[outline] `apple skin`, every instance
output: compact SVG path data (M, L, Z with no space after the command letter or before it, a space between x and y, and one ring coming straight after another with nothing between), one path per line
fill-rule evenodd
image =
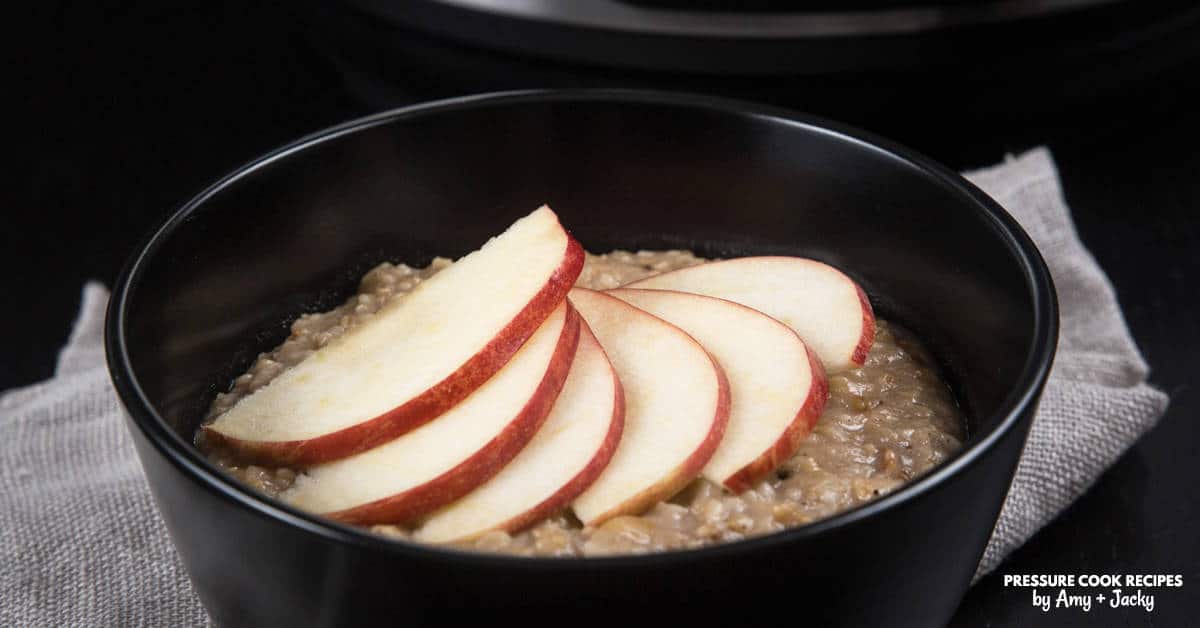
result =
M578 342L582 319L575 309L568 305L566 322L560 335L553 357L539 386L526 404L502 431L477 452L453 468L432 480L403 492L347 509L322 514L347 524L362 525L405 523L429 513L460 498L487 481L517 455L537 432L548 416L569 372Z
M764 477L771 473L794 454L803 440L808 436L819 419L827 402L829 394L828 380L822 364L812 350L805 347L812 375L811 389L803 405L785 431L772 447L757 459L724 480L721 484L737 495L751 488Z
M607 466L619 445L624 425L625 406L624 395L619 378L615 378L616 383L613 416L602 446L595 454L586 466L582 469L566 484L552 495L532 509L505 522L496 528L511 533L519 532L548 517L569 505L571 501L595 481Z
M421 426L453 407L500 370L558 305L562 303L581 271L584 263L584 250L580 243L568 233L566 249L560 264L540 291L493 339L443 380L399 406L368 420L334 432L303 440L265 442L245 440L227 436L207 426L203 427L205 436L212 444L230 449L240 461L267 466L308 466L347 457L378 446Z
M876 329L875 317L869 298L861 286L855 283L859 299L862 306L862 333L859 342L855 348L851 358L852 363L859 366L865 363L870 349L874 341Z

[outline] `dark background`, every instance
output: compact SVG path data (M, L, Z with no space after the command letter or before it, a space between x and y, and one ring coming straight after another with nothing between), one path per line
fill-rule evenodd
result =
M349 75L345 59L329 53L341 45L311 34L324 18L301 17L292 4L247 6L236 3L164 8L149 2L129 2L113 8L46 3L14 24L28 43L16 50L7 97L22 109L4 132L13 144L2 193L2 260L7 282L0 389L32 383L51 375L57 348L65 341L85 279L111 284L122 264L149 227L209 182L258 154L307 132L390 105L489 89L577 85L655 85L655 77L611 71L577 72L559 66L466 51L406 33L402 59L364 51L351 54L389 79L377 85ZM1069 76L992 85L1012 106L986 95L989 104L965 111L953 94L925 100L880 93L875 107L862 107L863 89L840 89L858 99L850 105L836 97L760 88L764 81L677 80L666 86L718 92L787 104L884 134L959 169L982 166L1038 144L1049 144L1061 169L1063 185L1083 239L1112 279L1135 337L1152 367L1151 381L1172 395L1171 407L1161 423L1101 478L1092 490L998 569L1002 573L1183 573L1184 589L1157 589L1155 610L1056 611L1047 617L1031 607L1028 589L1005 588L996 573L971 589L953 625L1191 625L1198 621L1200 490L1197 485L1199 395L1194 385L1199 334L1195 280L1200 279L1200 149L1200 118L1200 34L1184 30L1154 52L1122 50L1081 60ZM936 89L937 78L914 79L914 90ZM791 79L792 84L828 87L831 81Z

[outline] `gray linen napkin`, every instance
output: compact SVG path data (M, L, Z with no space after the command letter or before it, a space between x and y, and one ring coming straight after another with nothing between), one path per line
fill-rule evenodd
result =
M1001 561L1085 492L1141 435L1154 426L1165 411L1169 397L1146 383L1149 370L1126 325L1111 283L1078 237L1061 189L1057 170L1048 149L1039 148L997 166L964 174L1012 214L1041 250L1057 287L1060 309L1060 334L1056 358L1006 501L978 569L976 579L995 569Z
M208 623L153 504L122 421L120 407L105 370L102 346L102 325L107 292L96 283L84 287L81 311L51 380L0 395L0 626L102 625L197 625ZM1010 553L1084 492L1165 410L1168 397L1145 384L1148 369L1129 334L1110 283L1078 239L1064 201L1052 160L1046 149L1038 149L993 168L967 174L1020 220L1044 253L1057 285L1063 317L1058 356L1011 490L979 569L980 576L992 570Z

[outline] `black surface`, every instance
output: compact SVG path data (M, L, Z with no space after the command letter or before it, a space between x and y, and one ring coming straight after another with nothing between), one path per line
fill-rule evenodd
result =
M945 624L971 581L1005 494L1053 356L1058 316L1048 273L1032 243L994 202L951 172L897 149L740 102L623 91L566 91L446 100L365 119L258 162L192 201L157 235L116 283L105 333L110 369L141 447L139 453L168 528L203 603L221 626L297 625L320 611L336 626L385 625L408 616L440 624L494 615L585 613L588 625L617 625L648 610L671 608L677 622L759 623L779 613L771 604L750 609L728 601L757 595L805 606L816 624L915 626ZM502 557L399 544L262 499L206 461L190 440L216 390L286 334L285 320L304 304L324 306L352 291L360 272L383 259L426 260L436 251L457 257L547 199L578 238L599 250L688 247L708 256L797 255L822 259L853 272L882 314L913 329L929 342L968 413L968 445L935 471L867 505L812 524L728 545L648 556L563 559ZM305 556L313 573L289 568L297 556ZM263 544L255 537L287 539Z
M15 22L33 42L16 53L9 100L24 108L8 132L14 138L3 191L2 249L10 293L31 296L4 309L6 328L20 327L6 342L0 366L0 388L31 383L52 373L55 351L66 338L84 279L111 281L145 228L201 187L252 156L304 133L366 112L343 90L341 77L310 48L284 10L215 3L184 9L131 2L121 12L44 2L30 20ZM1161 592L1155 611L1058 612L1048 616L1030 607L1027 590L1004 589L998 575L985 579L970 591L952 625L1189 625L1200 609L1195 589L1200 563L1195 531L1200 515L1200 487L1193 480L1200 438L1194 357L1200 336L1193 283L1200 274L1200 224L1200 166L1196 39L1185 37L1164 56L1124 54L1111 67L1142 79L1134 86L1105 92L1102 70L1083 68L1054 92L1088 104L1061 108L1051 119L1016 116L998 132L990 117L961 114L939 118L901 100L884 123L841 113L836 103L817 98L799 108L846 120L897 139L957 168L979 166L1041 142L1049 145L1058 160L1067 197L1084 240L1114 282L1129 323L1152 368L1151 380L1172 395L1172 405L1160 426L1141 441L1075 505L1001 566L998 573L1153 572L1185 574L1184 589ZM499 74L476 87L414 66L409 86L424 98L483 89L548 85ZM1042 91L1011 83L1009 104L1043 101Z
M1180 16L1200 12L1193 1L1177 0L1102 2L1066 7L1050 2L961 2L956 6L931 7L929 2L911 3L890 14L845 6L835 15L798 7L780 17L730 16L712 12L695 21L624 16L610 21L587 20L586 12L565 9L551 17L544 8L525 11L485 11L442 0L325 0L318 2L393 28L412 30L488 49L597 67L686 72L708 76L723 75L753 76L758 82L862 70L967 66L993 80L1024 79L1061 60L1086 58L1106 50L1110 52L1140 38L1158 38L1185 22ZM1021 73L1004 76L1005 69L1021 68Z
M1127 29L1094 30L1095 14L1082 14L1089 20L1056 30L1041 23L1041 44L1031 40L1031 33L1012 24L1004 34L1005 43L984 48L986 55L971 54L981 48L924 44L901 46L896 51L917 66L909 71L878 70L838 55L824 54L846 62L851 71L769 76L726 76L626 71L591 65L570 65L458 45L328 2L315 2L300 14L300 23L313 48L339 72L349 93L373 110L460 94L528 87L636 87L728 95L815 113L881 133L959 167L994 163L1002 153L1044 143L1086 151L1110 138L1141 133L1146 118L1177 117L1196 96L1195 67L1200 57L1200 4L1183 8L1154 2L1142 13L1130 2L1114 8L1129 14L1115 21Z

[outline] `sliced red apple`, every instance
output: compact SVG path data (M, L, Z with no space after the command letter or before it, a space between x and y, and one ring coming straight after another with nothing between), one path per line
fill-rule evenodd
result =
M624 434L611 461L595 482L573 501L572 508L584 525L595 525L618 515L639 513L657 502L669 498L695 478L712 456L724 434L729 414L729 388L724 373L703 347L681 329L607 294L575 287L568 297L589 325L610 359L624 389L626 405Z
M704 477L735 492L741 492L751 487L793 454L819 418L828 396L828 384L821 364L791 328L761 312L730 301L677 291L634 289L615 289L607 293L678 326L698 341L720 364L729 381L731 405L728 425L720 445L701 473Z
M372 317L247 397L206 427L207 437L234 449L242 460L275 465L308 465L333 460L371 449L417 427L450 409L495 374L561 302L583 266L583 251L549 208L543 206L473 252L419 285L413 292L388 304Z
M753 308L781 321L794 329L821 360L826 370L831 373L861 365L865 360L875 335L874 315L866 294L854 281L835 268L814 260L795 257L774 256L738 258L714 262L672 271L634 282L621 287L674 290L727 299Z
M307 469L280 498L305 510L353 524L403 523L428 513L463 496L492 477L530 441L547 416L564 383L575 354L580 326L580 316L566 302L560 305L508 363L499 372L453 408L419 428L368 451Z
M413 534L418 541L437 543L466 540L491 530L518 531L564 508L594 481L608 464L621 438L624 413L624 401L620 382L603 350L586 325L581 325L578 348L567 379L546 421L530 443L493 478L465 496L430 515Z

